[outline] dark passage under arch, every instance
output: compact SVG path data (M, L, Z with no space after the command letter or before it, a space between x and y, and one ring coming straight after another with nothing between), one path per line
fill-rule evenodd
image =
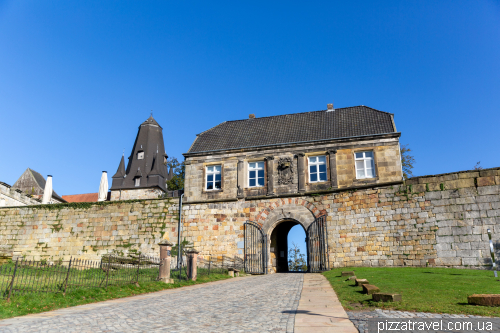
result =
M291 229L296 226L301 224L297 222L292 220L288 220L282 222L275 227L272 232L270 238L270 252L271 270L276 273L285 272L289 272L289 267L288 263L289 257L289 250L291 246L288 241L288 236ZM302 253L306 255L308 253Z

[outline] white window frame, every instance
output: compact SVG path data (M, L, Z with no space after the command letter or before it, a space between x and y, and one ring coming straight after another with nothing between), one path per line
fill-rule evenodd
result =
M316 155L314 156L308 156L308 166L309 182L311 183L324 182L328 181L328 167L326 155ZM320 173L319 166L321 165L325 165L325 173L326 179L322 180L320 178ZM314 181L310 179L312 174L316 174L318 179ZM311 172L311 166L316 166L316 172ZM311 162L311 158L316 158L316 162ZM319 160L320 157L324 157L324 162Z
M137 159L141 160L144 159L144 151L139 151L137 154Z
M356 179L371 179L376 177L375 158L375 154L373 150L369 150L367 151L358 151L354 152L355 170L356 175ZM364 176L362 177L361 178L358 174L358 170L362 170L358 168L358 161L363 161L363 168ZM372 171L372 175L368 176L367 174L367 170L368 170L371 169ZM355 154L359 154L362 153L363 157L358 158ZM372 157L366 157L366 153L371 153Z
M134 185L135 187L139 187L140 186L140 182L141 178L140 177L136 177L134 180Z
M205 190L208 191L214 191L221 190L222 188L222 166L223 165L220 164L216 165L209 165L205 167ZM216 180L216 175L220 175L220 188L215 188ZM213 177L211 182L213 186L212 190L208 188L209 183L208 179L211 174ZM213 168L213 170L209 172L209 168ZM217 170L217 167L219 167L219 170Z
M248 178L248 187L251 188L260 187L264 187L265 185L265 162L263 161L256 161L252 162L248 162L248 170L247 174ZM254 186L253 187L250 183L251 178L250 175L251 170L256 172L255 181L256 181ZM258 184L258 180L259 178L263 178L263 184L261 185ZM259 177L258 175L259 171L263 171L264 175L263 177ZM255 163L256 167L251 167L251 163L252 164Z

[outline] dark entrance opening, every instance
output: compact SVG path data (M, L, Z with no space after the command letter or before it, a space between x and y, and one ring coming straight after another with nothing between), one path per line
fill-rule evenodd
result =
M298 222L294 221L284 221L275 227L271 234L270 241L270 252L271 270L276 273L286 272L290 272L289 265L289 250L292 246L292 242L289 242L288 236L290 231L293 227L297 226L297 228L303 228ZM304 254L305 261L307 264L307 251L302 251L301 249L301 253ZM304 239L300 240L300 242L304 242L304 246L300 246L305 249L305 230L304 233Z

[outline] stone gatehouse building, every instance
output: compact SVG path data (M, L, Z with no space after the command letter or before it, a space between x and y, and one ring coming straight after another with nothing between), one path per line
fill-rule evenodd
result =
M203 255L237 255L252 260L261 259L267 272L287 271L287 234L294 225L301 225L309 236L308 255L310 269L318 262L333 267L356 266L401 266L486 267L491 266L486 229L492 229L494 241L498 241L500 232L500 168L466 171L439 175L416 177L403 182L399 138L392 114L363 106L335 109L329 104L327 110L260 118L251 115L249 119L225 122L197 135L185 157L186 170L184 202L182 209L182 238L191 242ZM51 205L50 209L42 205L0 208L0 242L31 260L77 257L94 259L113 251L125 252L133 250L156 255L161 239L177 240L179 202L177 198L160 198L148 195L149 184L156 191L164 191L156 180L169 176L158 162L165 157L163 147L145 138L140 159L141 141L139 134L126 170L123 159L113 181L112 192L122 190L122 197L115 197L113 201L80 205L70 203ZM160 126L143 124L158 133Z
M288 254L287 234L294 225L301 224L307 232L318 215L328 215L325 209L311 208L303 203L306 196L313 194L324 194L367 187L401 184L403 180L399 144L400 133L396 130L393 114L363 106L335 109L329 104L327 110L258 118L251 114L247 120L227 121L198 135L188 152L184 154L186 167L185 194L187 204L197 204L227 202L250 202L258 200L272 204L272 199L281 199L288 203L278 210L260 215L261 220L257 224L269 238L267 245L270 270L275 271L288 271ZM243 252L248 252L249 248L245 247Z

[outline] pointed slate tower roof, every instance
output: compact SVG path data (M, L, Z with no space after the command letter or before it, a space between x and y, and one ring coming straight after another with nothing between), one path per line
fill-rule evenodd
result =
M152 115L140 125L134 145L131 154L128 158L128 163L126 169L123 155L117 171L113 178L111 190L128 189L159 188L165 191L167 190L165 180L168 175L166 169L165 164L168 157L165 152L162 128ZM134 179L138 177L142 178L137 187Z
M161 160L159 160L159 157L157 153L154 153L153 164L153 166L151 170L148 175L158 175L163 176L163 165Z
M122 178L126 175L125 166L124 157L123 154L118 168L117 171L114 176L111 177L113 178Z

